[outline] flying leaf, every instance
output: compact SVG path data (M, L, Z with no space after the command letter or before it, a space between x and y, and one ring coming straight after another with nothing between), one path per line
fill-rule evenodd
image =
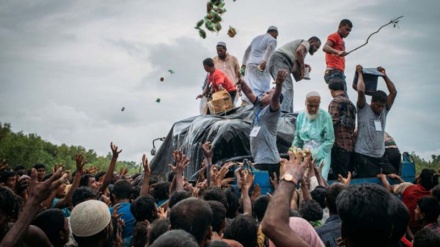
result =
M204 21L203 19L198 22L197 23L195 29L197 29L201 27L203 25Z
M159 98L157 98L156 101L158 103L160 103L161 99Z
M173 70L169 69L168 71L170 74L174 74L175 72Z
M206 33L203 29L199 29L199 33L200 37L202 37L204 40L206 37Z
M122 106L121 111L124 111L125 109L125 107L123 107Z

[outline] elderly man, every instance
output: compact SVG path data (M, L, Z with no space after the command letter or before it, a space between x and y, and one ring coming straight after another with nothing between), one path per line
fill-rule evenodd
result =
M317 37L313 36L307 40L301 40L301 39L292 41L278 48L270 58L269 67L269 71L273 78L276 78L278 70L283 69L287 70L289 73L293 73L296 81L302 80L304 76L305 67L311 67L304 62L307 53L313 55L318 50L321 45L321 40ZM292 78L288 76L283 84L282 92L285 98L281 106L281 112L293 113L294 111L293 102L294 90Z
M311 92L306 95L306 100L305 102L306 106L305 110L298 115L296 123L296 128L293 146L297 148L308 149L310 150L314 159L316 159L316 165L321 165L321 162L324 162L322 173L322 177L327 180L331 161L331 150L335 139L332 119L329 113L324 110L319 108L320 104L320 95L316 92Z
M377 91L372 94L371 104L366 103L365 88L362 71L363 67L359 65L355 68L358 75L357 91L358 95L357 104L358 134L355 146L354 162L355 166L355 170L357 173L356 177L373 177L380 173L387 174L397 173L395 169L386 158L382 158L385 152L385 146L384 135L387 115L391 108L397 95L397 91L393 83L388 77L384 68L378 66L378 70L384 74L384 79L390 95L380 90Z
M260 35L254 38L251 43L246 50L243 59L242 64L242 68L245 69L245 80L248 84L256 96L260 96L266 92L270 89L270 84L271 78L268 69L266 69L266 65L269 59L274 52L276 48L277 44L278 30L276 26L270 26L268 29L266 34ZM252 104L244 95L242 98Z
M324 79L327 84L333 80L339 80L343 81L344 88L345 93L347 89L346 85L344 72L345 68L345 57L347 54L345 50L345 43L343 39L347 37L350 33L353 26L351 21L347 19L343 19L340 23L337 32L333 33L329 35L323 49L325 53L326 69Z

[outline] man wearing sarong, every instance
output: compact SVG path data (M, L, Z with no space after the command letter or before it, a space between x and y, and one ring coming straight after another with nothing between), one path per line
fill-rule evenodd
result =
M260 35L254 38L251 43L246 50L243 58L242 65L242 69L245 69L245 74L244 78L254 93L257 97L262 95L267 92L270 88L270 84L271 78L269 71L266 67L266 65L276 48L277 44L278 29L274 26L270 26L268 29L266 34ZM243 94L242 99L248 103L252 103Z

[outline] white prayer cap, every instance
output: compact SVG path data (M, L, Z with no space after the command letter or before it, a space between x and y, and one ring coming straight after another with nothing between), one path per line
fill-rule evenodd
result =
M274 31L278 31L277 27L275 26L269 26L268 30L267 31L267 32Z
M107 227L111 220L110 212L108 206L104 203L100 201L96 200L89 200L81 203L75 206L71 212L70 221L72 232L75 236L82 237L87 237L92 236L100 232Z
M217 45L218 46L224 47L226 50L226 43L224 42L218 42Z
M320 94L318 92L314 91L311 92L310 92L306 95L306 99L310 98L311 97L320 97Z

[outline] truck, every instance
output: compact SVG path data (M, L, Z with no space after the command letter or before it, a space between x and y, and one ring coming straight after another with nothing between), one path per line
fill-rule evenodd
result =
M249 136L251 129L254 112L252 104L235 108L224 113L207 115L201 115L188 118L174 123L159 149L155 151L155 155L151 162L151 176L158 181L165 180L170 170L168 165L174 162L172 153L176 149L183 152L186 156L190 157L190 162L183 174L190 181L197 180L197 175L204 157L200 147L203 142L210 141L213 148L213 164L222 165L230 161L241 162L246 159L252 161ZM282 113L278 121L277 147L281 157L285 158L289 157L287 153L292 144L294 138L296 118L298 113ZM401 176L403 180L410 182L415 181L415 166L414 161L408 153L404 153L402 163ZM352 184L367 183L380 183L379 178L361 178L357 179L352 179ZM261 182L265 181L268 176L267 172L256 172L256 176L255 180ZM259 184L262 188L262 193L266 190L270 191L270 185L264 184ZM396 182L390 180L391 185ZM335 181L329 181L330 184Z

